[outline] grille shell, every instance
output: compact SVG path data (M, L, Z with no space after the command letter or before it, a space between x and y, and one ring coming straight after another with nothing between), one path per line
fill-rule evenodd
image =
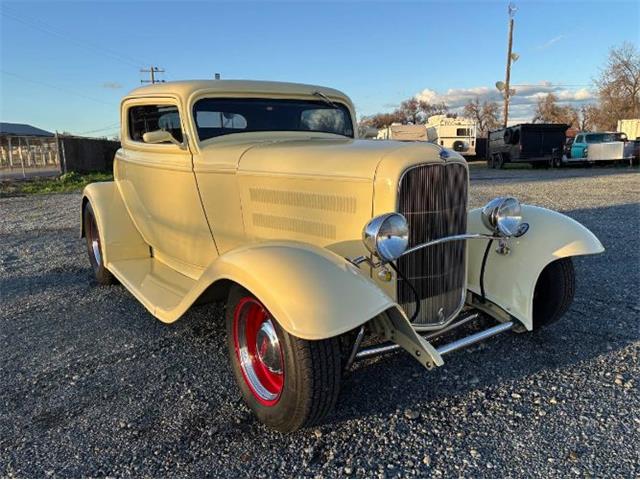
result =
M398 200L398 211L407 217L410 232L409 247L447 236L466 233L467 213L468 175L466 165L458 163L420 164L405 171L399 181ZM399 259L398 268L415 287L421 300L420 315L413 321L416 327L434 327L444 325L455 316L463 305L466 291L466 240L445 243L416 251ZM414 296L409 285L398 278L397 283L397 300L410 318L414 314L415 308Z

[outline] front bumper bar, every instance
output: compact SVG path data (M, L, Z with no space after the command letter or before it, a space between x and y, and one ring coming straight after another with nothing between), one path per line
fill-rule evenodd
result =
M406 325L399 325L398 316L394 316L395 320L392 327L390 317L381 319L373 325L375 331L387 338L389 342L368 347L360 348L360 343L364 335L364 325L358 335L354 349L346 368L354 361L365 359L391 352L402 348L406 350L417 360L428 368L443 365L442 356L470 346L483 341L500 333L511 330L516 326L514 321L500 323L491 327L434 348L429 341L474 320L479 317L480 312L472 312L464 315L441 330L431 332L423 336L414 331L407 319ZM400 329L405 331L403 337L398 339L398 333L393 333ZM425 354L429 359L426 363L421 353ZM414 335L407 334L407 325ZM406 316L402 316L406 321Z

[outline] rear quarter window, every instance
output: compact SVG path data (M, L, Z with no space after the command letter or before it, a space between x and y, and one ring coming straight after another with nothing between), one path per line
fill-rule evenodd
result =
M143 142L143 135L145 133L157 130L164 130L169 131L178 142L183 142L183 137L179 113L177 106L171 105L143 105L130 107L128 111L128 132L131 140L139 142Z

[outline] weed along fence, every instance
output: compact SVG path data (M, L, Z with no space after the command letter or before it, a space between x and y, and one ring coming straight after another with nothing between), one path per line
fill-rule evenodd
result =
M110 140L60 135L45 131L29 125L19 124L1 123L0 128L0 178L5 179L28 178L39 176L55 175L73 171L82 173L91 172L110 172L112 168L113 157L116 151L121 146L119 142Z

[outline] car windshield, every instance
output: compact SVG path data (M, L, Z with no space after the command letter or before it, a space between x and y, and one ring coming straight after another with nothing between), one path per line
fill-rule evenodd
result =
M614 134L608 133L600 133L598 134L590 134L586 136L587 143L598 143L618 141L619 139Z
M263 98L206 98L196 102L193 110L199 141L234 133L268 131L294 131L331 133L350 137L354 136L353 125L348 108L343 104L317 100L267 99Z

